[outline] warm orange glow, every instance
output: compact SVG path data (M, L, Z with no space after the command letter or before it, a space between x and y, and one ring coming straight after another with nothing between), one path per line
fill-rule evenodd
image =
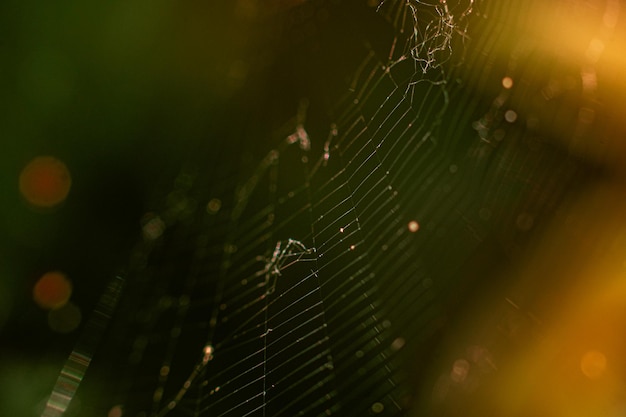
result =
M54 309L59 308L66 304L71 296L72 288L71 283L63 273L54 271L44 274L36 283L33 290L33 297L35 302L41 307L45 309Z
M418 231L419 229L419 225L417 221L410 221L408 224L408 228L410 232L414 233Z
M31 204L38 207L49 208L57 205L65 200L69 192L71 185L71 179L70 174L65 164L56 158L49 156L42 156L32 159L23 169L19 178L19 190L23 197Z
M531 294L542 301L534 303L535 311L525 311L522 305L511 304L529 328L538 329L534 339L509 360L511 366L505 369L499 366L497 374L501 382L491 395L499 415L540 415L554 417L583 417L604 415L621 400L623 391L623 353L626 347L625 327L626 323L626 273L624 269L624 248L626 232L624 217L626 206L622 183L593 186L578 199L570 201L564 213L554 220L533 249L533 256L525 259L519 274L530 278L517 283L515 290L518 294ZM559 282L558 290L551 286L552 282ZM545 293L540 296L535 295L545 288Z
M598 351L593 350L584 354L581 360L581 370L585 376L591 379L597 379L601 377L606 369L607 362L606 358L604 354Z

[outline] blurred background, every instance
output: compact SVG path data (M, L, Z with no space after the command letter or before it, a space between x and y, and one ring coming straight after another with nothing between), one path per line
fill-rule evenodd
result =
M235 20L233 7L228 2L208 4L197 2L180 7L167 2L130 2L88 3L72 1L59 5L37 2L7 1L0 6L2 81L2 150L0 157L0 243L2 255L0 287L1 365L2 415L32 415L25 410L43 400L53 385L61 365L76 342L78 331L92 312L110 277L128 263L131 247L141 236L141 215L158 205L164 189L169 190L188 155L205 151L207 164L220 152L231 125L249 107L237 98L248 69L240 59L251 46L243 9ZM63 280L52 278L47 285L53 290L52 301L37 301L33 290L43 276L57 271L63 274ZM63 315L55 308L67 302Z
M428 8L447 2L309 1L281 0L264 3L254 0L175 3L160 1L65 2L61 4L7 0L0 5L0 83L3 100L0 124L0 415L39 416L68 357L83 335L112 340L107 321L99 331L86 326L116 277L131 278L137 254L146 252L145 242L160 237L166 224L182 224L180 230L193 227L185 219L197 210L217 212L289 128L306 98L309 136L325 139L334 116L331 110L347 89L368 49L387 53L397 31L377 12L396 3ZM518 168L526 183L548 181L554 160L566 161L572 168L555 169L554 178L565 181L526 197L546 209L535 217L512 215L515 237L496 219L485 243L455 267L464 271L437 307L445 319L423 352L460 382L465 382L470 362L499 372L478 391L465 385L456 392L439 377L447 372L418 365L410 405L433 403L433 415L477 415L487 409L506 415L579 415L616 417L626 409L624 390L624 335L626 220L624 192L626 89L626 43L625 4L621 1L549 1L501 5L486 0L474 2L448 2L454 11L473 4L478 15L474 32L456 37L467 42L469 56L454 55L445 70L465 78L470 101L452 102L452 107L478 120L513 79L501 76L517 55L521 82L509 100L518 110L502 117L525 119L533 134L524 134L548 144L550 157ZM508 331L548 334L539 340L520 335L502 354L508 365L501 368L484 348L469 346L461 363L438 353L457 343L467 329L484 329L500 312L501 302L514 312ZM101 387L94 382L82 401L104 404L99 408L78 403L67 414L122 417L115 401L94 400ZM449 259L437 241L454 242L451 230L429 246L433 266ZM556 354L575 365L557 374L546 371ZM486 169L483 181L511 185L494 170ZM525 38L539 39L535 53L524 56ZM150 260L156 268L183 268L175 261ZM102 352L103 364L119 359L111 349ZM547 105L532 98L541 94L559 96ZM570 380L576 381L553 397L546 393ZM584 407L570 398L582 393L591 395ZM170 254L180 249L175 245L159 249ZM475 137L480 127L461 134ZM565 353L560 345L576 346ZM170 242L184 241L179 233ZM477 218L490 215L476 211Z

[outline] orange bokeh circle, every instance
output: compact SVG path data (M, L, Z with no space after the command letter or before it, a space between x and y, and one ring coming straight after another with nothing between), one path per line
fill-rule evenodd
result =
M31 204L38 207L49 208L57 205L65 200L69 192L71 185L71 177L69 171L63 162L51 156L41 156L33 159L24 167L20 174L19 181L19 189L22 196Z
M56 309L65 305L70 298L72 291L72 286L68 278L63 273L56 271L46 273L38 280L33 289L33 299L41 308L48 309Z

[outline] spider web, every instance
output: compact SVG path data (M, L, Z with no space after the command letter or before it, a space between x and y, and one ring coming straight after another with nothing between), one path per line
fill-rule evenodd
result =
M270 133L278 138L258 163L231 164L215 153L202 163L194 160L181 171L161 210L147 214L142 221L144 237L132 254L124 298L102 354L102 361L115 364L92 377L113 383L92 383L105 410L122 403L128 416L186 416L403 415L422 406L411 375L426 367L432 343L446 316L445 306L464 288L463 268L471 256L496 234L506 256L524 242L527 231L541 222L555 207L580 170L578 164L545 141L540 131L529 129L501 81L504 76L524 76L518 61L535 58L531 47L512 43L505 33L521 4L483 1L386 1L360 8L382 31L360 45L348 85L326 110L318 101L302 100L284 126ZM324 8L341 15L342 6L311 3L300 8ZM499 62L495 51L503 47L513 52ZM254 147L255 137L244 134L244 147ZM330 114L327 125L315 116L326 111Z

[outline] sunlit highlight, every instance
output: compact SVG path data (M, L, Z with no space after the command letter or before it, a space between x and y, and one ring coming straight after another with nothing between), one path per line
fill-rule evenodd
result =
M605 48L605 44L598 38L593 38L590 42L586 52L586 59L592 63L596 63L599 59L601 55Z
M67 198L71 185L71 177L69 171L64 163L54 157L48 156L42 156L33 159L22 169L19 179L19 189L21 194L26 201L34 206L42 208L51 208L61 203Z
M68 278L63 273L56 271L45 273L39 280L38 280L33 289L33 299L41 308L48 309L56 309L65 305L70 298L72 291L72 285Z

